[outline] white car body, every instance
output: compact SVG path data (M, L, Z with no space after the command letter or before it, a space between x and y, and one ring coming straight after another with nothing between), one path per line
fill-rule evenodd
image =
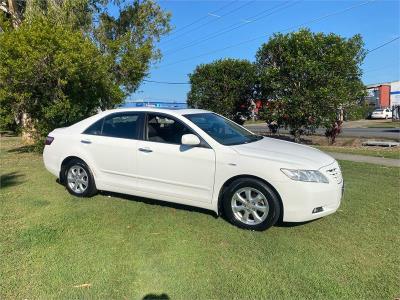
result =
M45 167L53 174L59 178L63 161L70 157L77 157L83 160L90 168L94 176L97 189L107 191L127 194L188 205L208 209L218 213L219 209L220 194L225 183L234 178L249 176L258 178L271 185L280 197L283 211L283 222L302 222L322 217L334 213L339 207L342 195L343 181L339 165L332 157L312 147L266 137L258 141L242 145L226 146L219 143L183 115L189 114L204 113L209 111L193 109L172 110L145 108L127 108L106 111L68 127L54 130L48 135L55 139L50 145L45 147L43 155ZM109 114L125 111L159 112L179 120L196 132L210 147L191 147L183 149L181 145L177 145L137 140L83 134L82 132L96 121ZM318 170L328 178L329 183L305 182L292 180L281 171L282 168L305 170ZM323 209L319 213L312 212L316 207ZM151 149L152 152L142 152L137 149Z
M383 109L375 109L371 114L371 118L374 119L391 119L392 117L392 112L390 108L385 108Z

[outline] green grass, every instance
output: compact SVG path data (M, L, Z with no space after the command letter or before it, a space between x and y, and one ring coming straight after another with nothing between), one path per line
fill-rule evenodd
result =
M352 147L329 146L328 146L312 146L319 149L323 151L329 152L346 153L351 154L371 156L396 159L400 159L400 147L392 147L388 148L378 147L370 147L366 148Z
M367 126L367 128L400 128L400 122L398 121L394 121L390 120L386 122L372 124Z
M18 138L2 138L0 155L2 180L0 195L0 299L95 298L117 298L140 299L149 295L165 295L172 299L289 299L391 299L400 296L399 277L400 256L399 213L399 169L359 163L341 162L347 189L339 211L331 216L303 225L272 228L264 232L254 232L241 230L204 212L136 201L134 197L110 197L99 195L89 199L73 198L44 168L40 155L24 152L20 147ZM91 287L74 287L88 283Z

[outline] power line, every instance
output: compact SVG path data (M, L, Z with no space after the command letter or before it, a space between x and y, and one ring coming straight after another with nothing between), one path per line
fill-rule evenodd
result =
M204 16L203 16L188 24L173 31L171 34L175 34L175 33L183 30L205 19L209 17L209 14L208 14ZM238 1L238 0L234 1L232 1L211 12L211 14L213 14L217 13L217 12L222 10Z
M367 51L366 54L367 56L370 53L375 51L395 41L399 39L400 39L400 36L398 36L394 38L393 39L382 44L372 49Z
M391 68L393 68L393 63L392 65L388 65L383 67L372 69L363 70L363 75L366 74L375 72L385 70Z
M333 12L335 13L328 14L322 17L314 19L310 21L300 24L302 25L295 26L285 30L283 31L287 31L300 26L321 20L333 15L347 11L356 7L370 3L371 1L366 1L368 2L364 2L359 5L349 7L341 11ZM400 39L400 35L374 48L367 51L366 54L367 55L375 51ZM190 84L190 82L172 82L160 81L146 80L142 80L144 81L153 83L166 84ZM237 46L260 38L261 37L257 37L252 39L244 41L238 44L233 45L223 48L223 50ZM379 69L375 70L368 70L364 73L366 73L379 70ZM214 50L213 52L208 52L207 55L212 53L216 53L215 52ZM196 58L202 56L203 56L203 54L201 55L196 57ZM220 49L219 49L215 51L220 51L222 50ZM174 63L175 64L179 62ZM165 65L168 66L170 65Z
M175 85L190 84L189 82L173 82L163 81L147 80L145 79L142 81L151 83L164 84Z
M254 0L247 2L232 10L227 12L227 13L221 15L219 18L211 20L194 28L175 37L171 39L162 42L167 43L168 43L177 39L188 34L189 33L197 30L211 23L221 19L222 18L233 13L246 6L256 1L257 0Z
M367 51L366 54L367 55L372 52L377 50L395 41L400 39L400 36L398 36L372 49ZM142 80L144 81L153 83L166 84L190 84L190 82L172 82L160 81L146 80ZM387 68L391 66L386 66L381 68L370 70L365 71L364 74L371 72L378 71Z
M201 57L213 54L232 48L263 38L267 36L267 34L263 34L262 36L255 37L247 40L218 49L205 53L201 54L174 62L165 65L161 65L160 68L163 68L171 66L179 63L188 61ZM368 0L368 1L357 4L335 12L324 15L320 17L315 18L309 21L307 21L295 26L292 26L283 30L280 31L282 32L289 31L295 28L310 24L319 22L325 19L348 11L375 1L376 0Z
M222 30L210 35L208 35L197 41L193 41L181 47L174 49L165 51L164 53L167 54L172 52L175 53L190 47L197 45L214 38L245 26L258 21L262 19L272 15L282 10L285 10L304 0L299 0L294 2L287 1L282 4L281 3L271 8L265 10L249 18L251 21L246 23L242 23L238 25L229 26ZM263 15L268 12L271 12L265 15Z

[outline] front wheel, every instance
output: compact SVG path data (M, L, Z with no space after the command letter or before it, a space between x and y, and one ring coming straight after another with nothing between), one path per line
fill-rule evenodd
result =
M95 184L94 178L88 166L82 160L74 159L68 163L65 169L65 185L67 189L72 195L80 197L88 197L92 196L97 193L97 190Z
M233 224L241 228L245 229L261 231L267 229L275 224L280 216L281 210L278 197L273 189L263 182L259 180L251 178L241 178L231 183L223 195L223 207L226 218Z

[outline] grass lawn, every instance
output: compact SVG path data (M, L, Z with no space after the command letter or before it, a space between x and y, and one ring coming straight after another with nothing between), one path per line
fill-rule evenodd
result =
M370 156L387 158L400 159L400 147L351 147L331 146L313 146L323 151L332 152L344 153L362 155Z
M389 120L388 121L372 124L368 125L367 128L400 128L400 123L399 121L395 121Z
M69 298L117 298L140 299L150 295L165 295L172 299L219 299L280 298L301 299L308 298L331 299L393 299L400 296L399 276L400 272L400 228L399 169L359 163L341 162L347 189L339 211L335 214L307 224L276 227L264 232L254 232L241 230L203 211L190 211L186 208L136 201L134 197L111 197L99 195L89 199L74 198L44 169L41 156L22 151L19 138L1 138L0 241L0 299Z

